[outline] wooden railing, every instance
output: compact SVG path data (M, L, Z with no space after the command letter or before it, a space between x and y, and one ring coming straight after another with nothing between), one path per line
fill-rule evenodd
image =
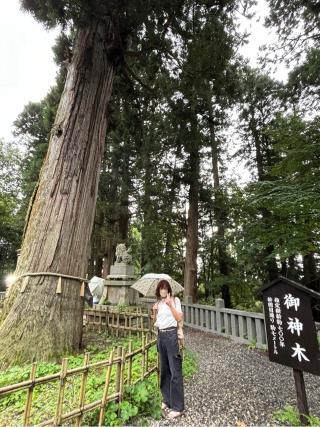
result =
M37 426L44 426L51 425L58 426L68 421L74 420L75 424L80 427L84 414L99 409L98 426L104 425L104 418L107 405L112 401L122 401L124 394L124 385L133 385L156 372L159 376L159 360L156 356L156 362L150 360L150 349L156 345L156 340L153 333L149 332L141 336L141 347L134 350L131 339L126 352L124 347L113 348L108 359L89 364L89 352L84 355L83 366L68 370L68 358L62 360L60 372L50 375L36 377L37 363L32 364L29 380L0 388L0 399L10 394L26 391L26 400L21 423L15 418L13 425L20 425L27 426L34 425L32 419L32 407L34 403L37 407L40 403L34 401L33 396L35 388L49 383L52 389L54 383L58 386L56 400L55 415L41 421ZM105 379L100 399L90 402L86 402L86 385L91 373L98 369L105 369ZM64 412L64 398L67 381L78 376L79 393L78 404ZM135 371L137 378L133 378L133 362L136 357L141 358L139 374ZM87 319L91 319L93 315L86 310ZM133 325L130 330L124 331L134 333ZM113 331L113 323L107 324ZM99 317L98 326L102 324ZM96 308L95 317L99 313ZM142 332L138 327L137 332Z

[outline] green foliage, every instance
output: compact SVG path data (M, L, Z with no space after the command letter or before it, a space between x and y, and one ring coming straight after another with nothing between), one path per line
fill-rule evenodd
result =
M247 346L248 349L253 350L257 348L257 344L256 339L252 339L254 340L251 340L249 344Z
M50 91L42 101L37 103L31 102L27 104L17 118L14 123L15 128L14 133L20 144L26 152L22 162L21 185L21 190L23 195L22 208L20 215L25 216L28 204L37 183L41 167L47 151L50 133L52 128L60 98L63 88L66 75L66 68L61 68L56 80L56 85L50 89Z
M107 406L105 414L105 425L120 426L130 424L133 419L139 420L140 425L148 416L159 420L161 416L161 396L157 384L157 376L154 374L142 382L138 382L134 385L125 387L125 393L121 403L111 402ZM35 387L33 393L33 403L32 422L38 424L44 419L54 416L59 382L57 381ZM22 417L26 399L26 392L22 391L0 398L0 427L12 425L13 419L15 423ZM108 359L110 354L110 348L122 345L128 350L129 338L112 338L103 332L95 337L95 343L87 346L86 351L90 351L90 363L96 362ZM102 398L106 374L106 368L99 368L89 371L86 389L86 402L92 402ZM31 365L12 367L0 373L0 387L28 380L30 375ZM65 389L64 412L71 410L78 406L81 379L81 375L68 378ZM189 378L197 371L197 363L195 355L186 350L183 365L184 378ZM42 362L37 364L36 377L44 376L59 373L61 368L59 363L46 363ZM141 377L141 356L136 356L133 361L132 370L132 382L138 381ZM68 370L83 366L83 354L68 356ZM83 423L87 425L94 425L98 424L99 411L95 410L84 416ZM155 346L149 350L149 367L157 362L157 352ZM113 368L110 382L109 394L114 392L115 377L116 373ZM141 340L137 337L131 340L133 350L141 348ZM107 348L101 352L100 339Z
M296 407L290 406L291 405L286 405L284 409L276 411L273 415L273 418L277 421L281 422L285 425L294 426L301 426L301 423L299 413ZM311 415L311 416L306 417L310 426L319 426L320 424L320 418Z
M249 204L254 208L268 208L271 214L270 218L263 224L258 218L256 224L251 224L252 237L258 239L263 245L272 244L276 253L282 258L298 253L305 254L319 250L317 242L318 240L320 212L316 197L320 189L317 174L320 166L319 159L320 148L319 139L319 121L318 117L309 122L305 122L297 116L292 116L286 118L279 116L275 122L270 126L268 132L274 143L275 148L279 152L281 160L274 164L270 171L272 175L277 177L277 181L268 181L255 185L250 195Z
M210 305L214 306L215 304L215 298L212 296L206 297L208 298L203 297L202 298L200 293L198 293L198 297L197 302L200 304L206 305Z
M129 307L128 304L122 303L118 303L116 307L117 311L120 313L125 312L128 308Z
M313 47L306 52L306 57L302 64L296 67L289 73L289 77L287 85L287 95L294 104L295 108L299 107L299 111L307 113L312 109L316 110L319 106L320 86L320 82L318 70L320 66L320 50Z
M292 71L287 85L275 81L267 73L248 67L236 53L244 38L238 29L236 16L240 2L227 1L220 4L204 1L158 2L152 1L145 5L139 0L119 4L111 12L113 23L118 27L125 60L115 78L112 107L109 112L109 127L100 178L99 191L92 241L92 263L96 259L96 273L101 274L102 257L112 264L116 243L125 241L131 247L136 274L162 270L182 282L185 261L186 211L191 183L196 189L199 218L194 218L199 227L198 272L198 298L209 304L227 288L230 294L232 308L261 312L261 302L256 301L255 290L274 272L279 273L281 263L285 274L299 280L304 274L297 262L300 256L313 254L317 265L319 249L319 117L304 121L298 110L306 112L311 104L305 102L305 93L313 102L319 98L319 50L314 48L308 51L304 62ZM26 205L37 181L56 107L62 89L66 62L70 61L76 29L89 23L88 18L108 16L113 3L108 2L23 0L22 6L48 27L60 24L72 31L62 33L54 49L56 60L62 68L57 87L40 104L29 104L16 122L17 131L27 147L22 187ZM310 22L317 23L317 7L300 0L289 2L280 1L276 7L270 2L269 25L277 25L281 37L291 44L287 37L291 31L311 29ZM229 113L234 104L239 118L237 129L241 146L236 155L252 173L251 182L243 188L224 176L228 163L228 152L233 143L226 140L233 118ZM318 30L315 26L309 35L313 39ZM3 214L8 217L11 209L10 205ZM244 6L251 6L253 2L247 1ZM290 116L289 111L298 112Z
M0 275L10 272L14 269L16 258L16 252L20 245L20 240L23 226L17 214L21 201L21 195L19 191L21 184L21 176L22 154L16 145L7 143L0 139Z
M277 30L280 40L280 46L286 59L295 59L300 58L304 51L309 45L318 40L319 32L319 6L318 2L301 0L292 0L288 2L285 0L280 0L276 2L269 0L270 13L266 21L268 26L274 26ZM275 51L274 46L272 51Z
M187 379L192 377L198 370L198 362L196 354L187 349L185 351L184 349L183 366L183 377Z

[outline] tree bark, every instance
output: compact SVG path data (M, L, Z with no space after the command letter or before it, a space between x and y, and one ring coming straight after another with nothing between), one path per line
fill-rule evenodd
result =
M113 29L111 21L94 22L78 31L72 60L52 131L47 155L41 170L38 189L27 222L26 231L15 275L31 272L51 272L84 277L87 271L90 239L94 217L99 176L107 124L107 108L112 90L114 74L114 65L106 56L107 48L113 38ZM19 292L21 287L21 279L14 285L9 294L7 305L10 310L0 329L0 359L4 365L19 362L57 358L65 353L79 348L82 328L83 300L80 296L80 282L62 279L62 294L56 294L57 279L46 276L30 277L24 293Z
M311 289L315 290L316 292L320 292L320 279L317 273L317 269L316 262L314 255L314 253L310 253L303 256L303 270L304 276L303 281L306 286Z
M215 198L214 215L216 222L217 229L218 261L219 267L219 271L221 275L228 276L229 272L229 269L227 253L225 245L225 229L224 225L226 218L226 213L224 208L223 210L223 203L221 191L220 186L220 182L218 158L218 147L213 128L211 125L211 157L212 161L213 183ZM229 286L227 284L223 284L221 288L222 298L224 299L226 308L231 308L231 298Z
M299 280L299 270L297 261L295 257L296 256L291 255L288 259L288 270L287 277L292 280L297 281Z
M111 265L113 265L114 260L115 256L115 248L114 244L113 239L112 237L107 237L105 247L105 251L103 265L103 272L102 276L105 280L110 273Z
M177 148L176 156L172 172L171 182L168 191L167 202L170 207L171 211L171 215L168 215L167 219L167 223L165 237L164 266L163 264L164 271L171 271L173 268L173 254L174 250L173 243L175 239L175 227L174 229L175 220L173 216L174 214L173 212L174 210L176 195L180 183L179 176L177 172L176 160L180 147Z
M195 140L190 156L189 199L189 205L187 223L187 232L186 253L184 275L184 290L185 297L191 297L193 303L196 299L197 271L198 236L198 228L199 210L198 206L199 192L199 161L200 163L198 148Z
M264 182L267 178L265 171L265 157L267 157L267 153L263 153L261 138L257 129L257 125L254 117L254 113L252 110L251 114L251 118L250 129L252 133L254 141L256 153L256 164L258 179L259 182ZM265 271L266 275L265 277L265 281L272 281L278 277L279 273L275 257L271 256L274 249L272 245L265 248ZM269 210L265 208L261 208L261 212L264 219L267 220L271 215Z

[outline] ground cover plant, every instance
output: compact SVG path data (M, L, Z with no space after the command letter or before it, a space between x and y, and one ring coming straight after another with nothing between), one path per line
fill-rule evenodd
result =
M159 419L161 415L160 404L161 398L157 382L157 376L154 372L150 377L133 385L124 385L124 395L121 402L110 402L106 408L105 425L118 426L127 424L129 420L135 419L139 424L144 423L147 418ZM90 363L109 359L111 350L119 346L123 346L127 352L130 339L113 337L105 333L95 333L91 332L85 336L86 346L82 353L67 356L69 369L84 366L84 352L90 352ZM35 425L55 415L59 386L59 380L34 387L30 422ZM0 399L0 427L6 427L21 424L26 401L27 392L25 390L7 395ZM85 403L93 402L102 398L106 375L106 367L89 370L87 382ZM79 396L82 374L67 378L64 395L63 414L79 407ZM29 379L31 368L31 363L20 366L14 366L0 373L0 387L24 381ZM61 369L61 363L42 362L37 364L36 377L59 373ZM197 363L194 355L185 350L183 366L185 379L196 373ZM132 384L141 378L142 370L141 355L137 355L133 360L132 371ZM84 415L82 421L83 425L97 425L99 418L98 408ZM157 361L156 345L149 349L148 363L150 367L155 365ZM115 392L116 367L113 367L108 395ZM131 337L132 349L135 350L141 347L141 338ZM125 384L127 379L127 373L125 369Z

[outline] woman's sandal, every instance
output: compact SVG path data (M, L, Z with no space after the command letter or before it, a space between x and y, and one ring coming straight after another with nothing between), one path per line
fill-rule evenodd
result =
M169 419L174 419L182 415L182 412L178 412L178 411L171 410L167 415L166 418Z
M161 410L164 410L169 409L167 404L164 402L162 402L161 405Z

